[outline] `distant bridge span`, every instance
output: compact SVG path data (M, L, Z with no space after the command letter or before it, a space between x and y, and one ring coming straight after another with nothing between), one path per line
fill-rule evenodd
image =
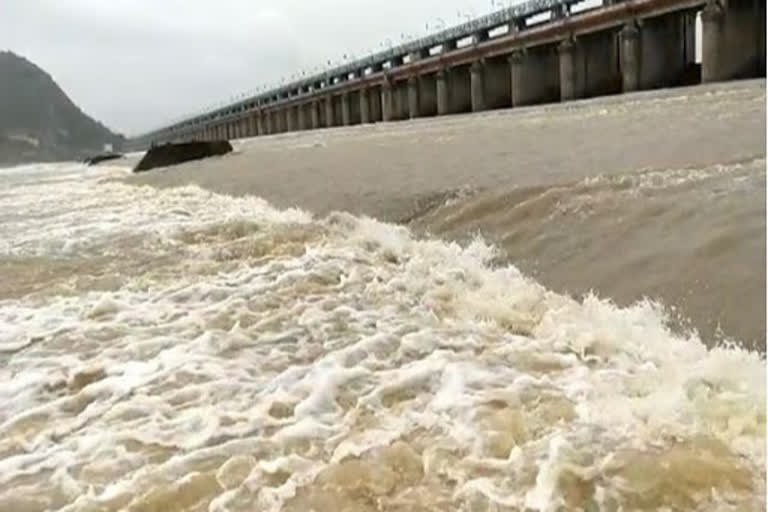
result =
M765 76L765 0L603 0L604 4L578 11L581 0L531 0L425 37L205 113L129 140L130 149L141 149L153 144L171 141L250 137L284 132L398 120L552 102L692 83ZM696 63L696 17L701 15L701 65Z

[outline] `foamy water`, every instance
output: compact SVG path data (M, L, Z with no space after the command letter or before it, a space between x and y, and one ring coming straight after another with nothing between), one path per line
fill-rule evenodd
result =
M0 510L264 511L449 510L485 511L754 510L765 508L765 360L736 346L707 349L696 337L682 338L669 333L661 306L644 302L623 310L592 296L580 301L550 292L512 267L491 267L496 250L479 239L465 246L415 238L404 228L341 213L320 219L299 210L278 211L258 198L230 198L191 187L165 190L130 186L110 180L123 170L51 164L0 171L0 449Z

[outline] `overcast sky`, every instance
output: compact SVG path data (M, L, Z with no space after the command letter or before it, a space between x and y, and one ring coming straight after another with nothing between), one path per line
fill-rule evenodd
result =
M428 23L431 30L444 21L450 26L459 22L458 14L477 16L491 11L491 0L59 0L0 0L0 50L12 50L45 69L85 112L116 130L134 136L180 116L220 102L265 83L272 83L301 70L310 70L330 59L338 62L345 53L359 57L388 39L399 43L402 34L424 35ZM494 0L495 5L515 3L519 0Z

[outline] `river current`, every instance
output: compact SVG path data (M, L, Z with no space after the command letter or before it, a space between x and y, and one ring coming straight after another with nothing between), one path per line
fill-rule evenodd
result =
M0 511L400 511L423 510L502 511L759 510L765 508L765 357L730 342L708 348L695 333L671 329L664 305L644 300L623 308L592 294L578 299L552 292L498 257L499 248L477 236L459 244L414 234L405 227L343 213L316 216L298 209L278 210L255 196L232 198L192 186L164 189L120 183L125 170L113 167L87 168L77 164L52 164L0 169Z

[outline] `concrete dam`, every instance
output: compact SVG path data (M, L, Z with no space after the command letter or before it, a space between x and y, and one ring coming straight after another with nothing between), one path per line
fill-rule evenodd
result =
M151 145L175 141L231 139L340 126L385 122L556 102L656 88L765 76L766 51L765 38L766 1L762 0L603 0L602 4L587 6L580 0L531 0L425 37L205 113L130 140L128 147L139 150ZM697 17L701 23L701 34L697 37Z

